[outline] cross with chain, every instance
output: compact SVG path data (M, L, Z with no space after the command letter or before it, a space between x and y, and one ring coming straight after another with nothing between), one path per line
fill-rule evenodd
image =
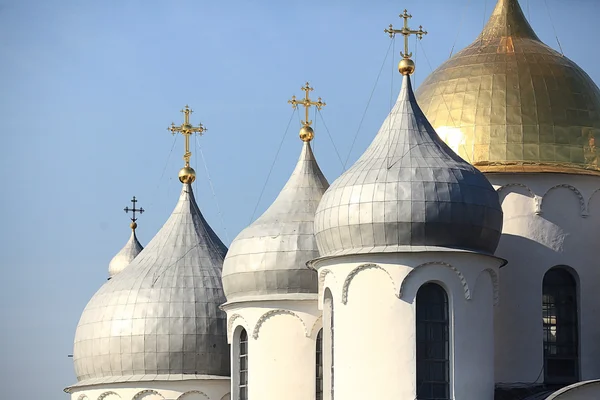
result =
M133 217L130 218L132 222L132 225L136 223L137 219L136 216L136 212L139 212L141 215L145 210L141 207L137 210L136 205L137 201L135 196L134 195L131 201L132 203L132 208L126 207L124 209L125 212L128 213L131 211L133 213Z
M402 34L404 37L404 52L401 52L401 56L405 59L411 58L413 54L408 52L409 48L409 36L414 35L420 40L429 32L423 30L421 25L418 30L411 30L408 26L408 19L412 18L412 15L408 14L406 8L403 13L399 17L404 19L404 24L402 29L394 29L392 24L389 25L389 28L384 30L384 32L389 34L390 38L392 38L397 34Z
M181 111L184 115L184 123L177 127L173 122L167 129L174 135L177 133L181 133L185 139L185 152L183 158L185 162L185 166L189 168L189 161L192 153L190 152L189 145L189 139L192 134L196 133L201 134L207 130L201 123L197 126L192 126L189 120L190 114L193 112L187 104Z
M305 86L300 89L305 91L305 99L297 100L295 96L292 96L291 100L288 100L288 104L292 104L293 109L295 109L300 105L305 106L305 120L300 122L305 126L310 126L313 122L309 120L309 108L314 105L319 111L327 104L320 99L320 96L316 102L312 101L309 97L309 92L315 90L308 84L310 83L306 82Z

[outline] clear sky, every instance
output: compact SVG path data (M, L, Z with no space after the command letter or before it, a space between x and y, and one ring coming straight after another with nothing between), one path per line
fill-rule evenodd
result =
M187 103L195 110L191 122L207 125L208 133L199 139L222 214L221 220L197 146L192 140L192 165L197 171L196 196L208 221L227 245L250 221L292 112L288 98L301 95L300 86L308 79L327 105L316 119L315 155L331 183L343 170L325 125L342 159L356 160L373 138L390 107L390 93L396 98L400 77L395 69L401 42L397 41L394 54L388 56L352 152L350 148L391 41L383 31L389 23L399 26L398 14L406 7L413 15L412 28L422 24L429 32L416 51L416 86L431 70L424 54L434 68L447 59L455 42L455 52L473 41L493 8L495 0L342 0L271 1L245 0L205 1L105 0L101 1L39 0L0 0L0 178L3 192L0 198L0 262L3 280L0 296L0 383L3 398L66 400L62 388L75 382L71 358L73 338L78 319L88 300L106 280L108 263L129 237L128 219L123 209L133 194L147 211L139 220L138 236L146 245L169 216L180 192L177 171L182 166L183 140L179 136L171 153L174 138L165 129L172 122L181 123L180 109ZM598 0L521 0L522 6L542 40L557 49L551 15L565 54L584 68L597 84L600 80ZM302 145L297 136L299 119L295 114L254 218L269 205L290 175Z

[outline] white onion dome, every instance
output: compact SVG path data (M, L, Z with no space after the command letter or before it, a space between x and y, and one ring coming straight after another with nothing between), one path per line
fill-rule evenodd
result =
M324 194L315 216L315 234L321 256L389 252L450 251L470 251L493 254L498 244L501 232L503 215L498 196L485 176L453 152L438 136L417 104L411 85L410 77L406 75L397 101L370 146L354 165L337 179Z
M126 267L130 264L133 259L143 250L143 246L139 242L136 235L135 229L132 229L132 232L130 238L123 248L113 257L109 264L109 278L111 278L122 271Z
M323 194L329 185L316 161L309 142L305 141L296 167L290 178L272 205L253 223L242 231L232 243L225 260L223 268L223 285L228 301L247 296L300 293L317 293L317 278L315 272L306 267L306 262L319 256L314 234L314 222L315 212Z
M78 385L145 380L172 380L193 379L205 376L230 376L229 348L226 338L226 315L218 308L225 300L221 282L222 263L227 249L203 217L196 203L190 184L184 184L179 200L172 214L161 229L142 252L120 273L104 284L92 298L83 312L76 331L73 356Z

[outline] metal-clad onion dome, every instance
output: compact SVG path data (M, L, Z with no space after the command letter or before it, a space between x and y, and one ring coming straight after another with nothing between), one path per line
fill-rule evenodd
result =
M425 114L440 136L461 156L484 172L553 172L600 175L600 90L588 75L572 61L541 42L527 21L517 0L499 0L482 34L470 45L445 62L424 81L417 92L418 101Z
M135 229L132 229L132 232L130 238L123 248L113 257L109 264L109 277L111 278L122 271L126 267L130 264L133 259L143 250L143 246L139 242L136 236Z
M305 141L297 164L291 176L277 198L261 217L241 232L232 243L223 265L223 285L228 301L247 296L299 293L317 293L317 278L315 272L306 267L306 262L319 256L313 232L315 212L323 194L329 185L322 173L316 161L309 141Z
M230 376L229 349L226 338L226 315L218 308L225 300L221 282L222 263L227 249L204 219L195 201L191 185L184 184L179 200L170 218L142 252L120 273L103 285L86 306L77 328L74 347L74 365L79 385L99 383L145 380L177 380L205 376Z
M437 135L416 103L409 75L404 75L402 88L396 104L384 122L370 146L354 165L337 179L325 193L317 210L315 220L315 233L321 256L371 253L449 250L472 251L493 254L498 244L502 227L502 212L497 194L484 175L454 153Z

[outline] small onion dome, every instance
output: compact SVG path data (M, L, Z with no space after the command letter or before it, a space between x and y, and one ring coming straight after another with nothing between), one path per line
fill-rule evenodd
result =
M78 385L131 381L143 376L159 376L163 380L195 379L201 376L230 376L229 348L226 337L226 314L218 308L225 300L221 282L222 263L227 249L203 217L195 201L191 185L184 184L179 200L172 214L161 229L142 252L120 273L104 284L92 298L83 312L76 331L73 356Z
M417 92L418 103L436 131L454 151L484 172L513 172L526 173L551 172L600 175L599 148L600 138L600 90L587 73L572 61L540 41L525 17L517 0L498 0L497 5L482 33L473 43L446 61L423 81Z
M123 248L113 257L109 264L109 277L111 278L122 271L126 267L130 264L133 259L143 250L143 246L139 242L136 236L135 229L132 229L132 232L130 238Z
M453 152L437 135L418 106L411 85L410 77L406 74L397 102L368 149L352 167L338 178L325 193L317 210L315 220L315 233L321 256L388 252L446 251L450 250L471 251L493 254L499 242L503 216L498 196L485 176Z
M232 243L223 265L223 285L228 301L245 296L256 296L276 294L305 293L317 293L317 278L315 272L306 267L306 262L319 256L313 232L315 212L323 194L329 185L314 157L309 141L305 141L299 160L290 178L272 205L253 223L241 232Z

